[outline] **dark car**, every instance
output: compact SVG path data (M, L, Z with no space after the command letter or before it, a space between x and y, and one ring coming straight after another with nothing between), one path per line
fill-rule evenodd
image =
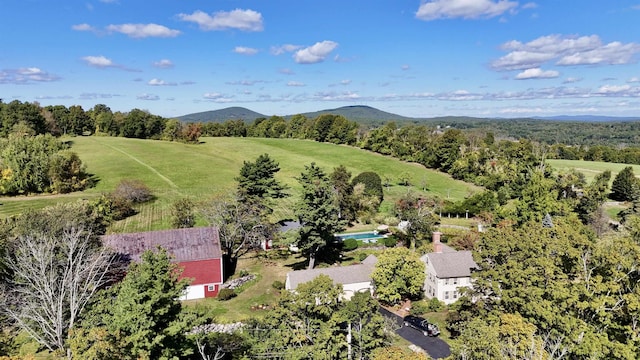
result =
M404 325L411 327L420 331L426 336L436 336L440 334L438 327L434 324L430 323L425 319L421 317L411 315L407 315L409 316L404 317Z

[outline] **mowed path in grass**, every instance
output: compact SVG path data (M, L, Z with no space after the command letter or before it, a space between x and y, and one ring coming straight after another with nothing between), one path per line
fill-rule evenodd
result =
M138 214L113 226L112 231L143 231L170 227L171 205L175 200L186 197L198 202L220 195L232 194L236 184L234 179L245 161L253 161L261 154L266 153L280 164L281 170L276 176L280 181L289 186L292 196L277 203L275 217L287 217L292 215L291 210L300 187L295 178L304 170L304 166L314 162L328 173L342 163L354 176L363 171L375 171L382 177L386 176L395 180L403 173L409 173L412 183L418 186L426 182L429 193L453 200L461 200L477 187L451 179L448 175L425 168L417 164L408 163L352 147L290 139L230 138L202 138L200 144L186 144L162 141L90 136L70 138L72 150L76 152L87 166L87 170L99 180L96 186L83 192L66 195L1 198L0 214L5 216L21 212L28 208L39 208L60 201L73 201L79 198L92 198L113 190L122 179L139 179L152 189L157 200L140 207ZM408 190L403 186L391 186L385 193L385 202L391 201Z

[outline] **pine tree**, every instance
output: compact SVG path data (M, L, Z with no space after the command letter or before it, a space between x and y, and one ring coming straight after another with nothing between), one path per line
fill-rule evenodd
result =
M610 197L615 200L620 201L630 201L637 197L640 186L639 181L635 176L632 167L628 166L618 173L613 181L611 191Z
M309 259L309 269L314 268L316 258L319 251L335 238L335 233L343 231L346 224L344 220L339 219L339 207L335 199L332 188L327 176L324 171L313 163L311 165L305 166L305 170L298 179L302 187L302 196L294 211L301 225L298 236L298 246Z

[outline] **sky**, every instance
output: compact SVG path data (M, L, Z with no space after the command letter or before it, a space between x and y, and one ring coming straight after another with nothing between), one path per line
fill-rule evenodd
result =
M0 28L0 97L5 103L15 100L51 105L80 105L86 110L103 103L115 111L128 112L136 107L167 118L235 106L245 107L266 115L288 115L354 105L366 105L408 117L464 116L513 118L531 116L579 115L640 116L640 0L549 0L527 1L495 0L321 0L2 0Z

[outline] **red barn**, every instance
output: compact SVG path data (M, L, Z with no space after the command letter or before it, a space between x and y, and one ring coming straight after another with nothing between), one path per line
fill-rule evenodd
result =
M219 238L218 229L213 227L192 228L165 230L145 232L106 235L102 237L104 246L113 248L116 252L130 256L132 261L139 261L143 252L147 250L154 250L159 246L167 250L183 270L181 278L189 278L193 280L180 300L197 299L216 296L223 281L223 264Z

